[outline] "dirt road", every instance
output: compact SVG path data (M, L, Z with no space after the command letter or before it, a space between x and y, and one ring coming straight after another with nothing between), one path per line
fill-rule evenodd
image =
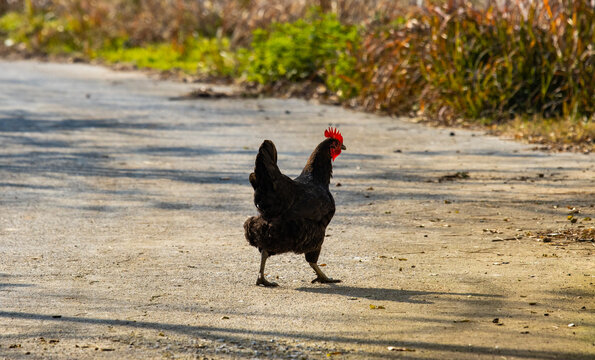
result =
M528 146L469 131L430 128L414 123L295 100L263 99L169 100L194 88L190 85L153 80L136 73L119 73L87 65L45 64L33 62L0 62L0 359L142 358L451 359L593 359L595 355L595 247L592 242L573 242L556 246L537 241L535 231L592 228L595 217L595 155L533 152ZM248 180L258 146L266 138L276 142L281 169L295 177L329 125L340 127L348 149L335 162L331 187L338 206L320 257L326 274L344 281L336 285L311 284L314 274L301 255L281 255L268 260L266 273L281 286L275 289L256 287L259 253L244 241L242 223L255 210ZM580 210L573 225L568 219L569 206Z

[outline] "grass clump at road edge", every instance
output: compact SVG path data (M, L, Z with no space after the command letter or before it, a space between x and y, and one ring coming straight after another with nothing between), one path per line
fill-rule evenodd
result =
M145 46L128 46L125 41L120 40L96 51L93 56L109 63L129 63L141 68L149 68L163 71L178 70L190 74L196 74L200 76L221 77L229 78L237 74L236 54L230 49L229 39L225 38L220 39L212 38L188 38L183 46L177 46L171 43L165 43L149 44Z
M578 151L589 152L594 151L595 137L595 121L575 120L567 118L557 119L545 119L541 118L537 119L524 117L518 117L513 120L492 126L493 130L497 133L506 135L518 140L539 144L543 144L542 150L573 151Z

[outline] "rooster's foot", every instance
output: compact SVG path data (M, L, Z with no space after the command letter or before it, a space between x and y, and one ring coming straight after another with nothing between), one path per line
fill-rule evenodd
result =
M316 263L312 262L309 263L312 268L313 268L317 275L317 278L316 278L311 282L314 283L318 282L323 283L338 283L342 281L338 279L333 279L326 276L320 269Z
M265 287L277 287L278 285L277 283L268 281L263 277L259 277L257 280L256 285L259 286L261 285Z
M276 283L267 281L264 274L265 265L266 261L269 256L269 253L265 250L263 250L261 254L261 261L259 275L256 284L258 286L263 285L261 286L268 287L276 287L279 285Z

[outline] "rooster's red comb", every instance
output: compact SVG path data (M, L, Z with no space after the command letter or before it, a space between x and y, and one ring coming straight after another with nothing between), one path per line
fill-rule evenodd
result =
M340 132L335 128L329 127L325 132L324 134L326 138L332 138L338 140L342 145L343 141L343 138Z

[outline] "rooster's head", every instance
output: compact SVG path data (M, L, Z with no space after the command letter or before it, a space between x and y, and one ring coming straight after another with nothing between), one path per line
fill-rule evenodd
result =
M331 145L330 150L330 154L333 161L334 161L336 157L340 154L342 150L346 150L346 148L343 144L343 138L340 132L335 128L328 127L324 134L326 138L330 138L335 140Z

